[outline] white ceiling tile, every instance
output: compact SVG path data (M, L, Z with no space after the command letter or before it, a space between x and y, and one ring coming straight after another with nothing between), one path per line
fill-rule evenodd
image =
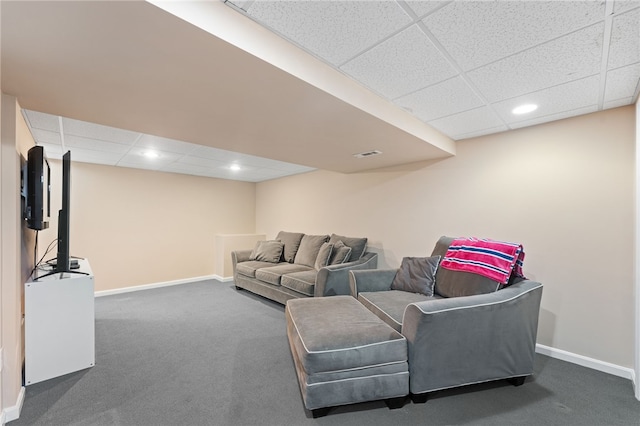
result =
M617 14L631 9L640 7L640 1L636 0L614 0L614 13L616 13Z
M472 109L483 105L483 103L466 84L460 77L456 77L395 100L395 103L401 107L410 111L419 118L426 122L456 113Z
M147 151L143 148L134 147L130 152L123 156L118 165L140 165L140 167L145 168L158 169L166 166L182 157L182 155L163 151L158 151L159 157L153 158L146 157L143 152Z
M187 174L200 175L204 175L210 170L208 167L182 163L174 162L162 167L160 170L169 172Z
M638 9L619 15L615 15L612 21L612 28L610 45L608 63L608 69L612 69L633 63L640 62L640 9Z
M132 144L139 137L139 133L129 131L82 121L67 118L63 118L63 131L65 135L71 135L93 139L103 140L116 143L127 144Z
M631 97L626 97L628 98L624 98L613 100L608 102L604 102L603 109L617 108L618 107L625 106L629 105L633 103L633 98Z
M435 47L417 25L413 25L351 61L342 66L341 69L356 79L388 99L393 99L433 84L456 75L456 71Z
M77 147L73 147L68 149L71 153L71 157L72 161L76 161L83 162L103 164L114 165L122 158L122 155L118 153L112 152L97 151L89 149L85 149Z
M212 159L191 155L185 155L176 162L177 165L188 167L190 166L194 166L210 168L217 168L228 167L229 163L224 161L220 161Z
M483 136L497 133L509 130L509 127L502 125L504 126L499 126L492 128L482 130L465 134L458 135L453 138L456 140L461 140Z
M418 1L405 1L419 18L423 17L427 14L431 12L440 6L448 3L451 1L439 1L423 0Z
M507 127L497 114L489 107L486 106L434 120L427 123L446 134L451 135L455 138L459 135L467 134L476 132L491 128L502 128L507 131Z
M58 116L47 114L29 110L23 110L23 115L26 119L29 125L33 129L39 129L59 133L59 123Z
M181 154L186 154L196 149L198 145L166 138L150 135L142 134L135 145L137 147Z
M469 70L505 57L588 25L602 19L604 15L604 2L591 1L454 1L423 20L426 25L463 69Z
M640 63L636 63L636 64L616 69L617 70L608 71L606 75L605 102L607 102L622 98L633 97L640 82Z
M59 132L55 132L51 131L32 128L31 131L33 137L36 142L40 144L50 144L61 145L61 141Z
M574 110L565 111L558 113L545 116L538 117L534 119L523 121L510 125L511 128L514 129L526 127L558 120L586 114L598 111L597 105L593 105L591 106L585 107Z
M411 19L396 2L387 1L257 1L249 7L248 15L318 56L335 65L339 65L379 41L395 32L403 26L411 23Z
M66 135L65 140L65 148L82 148L86 150L90 150L104 152L117 153L121 155L127 153L131 148L130 146L118 143L109 142L104 140L99 140L71 135Z
M509 124L517 123L554 115L566 111L573 111L594 105L597 106L598 100L599 74L597 75L554 87L493 104L493 106L498 114ZM523 104L534 104L538 105L538 109L529 114L519 115L515 115L511 112L514 108Z
M468 73L467 75L481 92L492 102L510 98L599 73L602 50L602 44L604 24L600 23L560 38Z

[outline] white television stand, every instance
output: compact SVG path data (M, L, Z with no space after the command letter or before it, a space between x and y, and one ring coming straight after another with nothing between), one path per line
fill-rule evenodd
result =
M95 365L95 321L94 298L94 277L87 259L79 259L79 269L73 269L86 274L66 273L57 273L40 279L32 278L25 283L24 295L25 305L25 385L29 385L91 367ZM43 275L48 271L37 271L36 274Z

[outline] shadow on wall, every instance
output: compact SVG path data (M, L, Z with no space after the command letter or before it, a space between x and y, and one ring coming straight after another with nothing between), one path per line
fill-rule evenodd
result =
M548 310L541 308L540 310L538 328L538 342L545 345L549 346L553 346L554 337L557 319L555 314Z

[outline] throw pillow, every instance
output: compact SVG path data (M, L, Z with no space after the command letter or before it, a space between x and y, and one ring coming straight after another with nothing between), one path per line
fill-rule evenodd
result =
M391 286L391 290L398 290L415 293L420 293L429 296L433 296L434 292L435 278L436 273L441 256L432 256L430 257L404 257Z
M283 247L284 247L283 243L278 241L271 240L269 241L258 241L255 246L250 255L250 260L265 261L265 262L278 263L282 255Z
M331 256L333 248L333 244L327 243L323 243L318 253L315 263L314 268L318 270L328 265L329 264L329 260Z
M300 246L295 256L294 263L307 266L314 268L316 260L321 247L328 239L328 235L304 235L300 243Z
M329 262L330 265L340 264L348 262L352 251L351 247L346 246L342 241L338 241L338 242L334 244L331 256Z
M368 238L348 237L332 234L329 242L334 244L340 241L347 246L353 248L350 256L350 260L358 260L362 257L366 250Z
M302 238L304 234L303 233L299 233L280 231L276 237L276 240L280 241L284 244L284 248L282 257L282 261L293 263Z

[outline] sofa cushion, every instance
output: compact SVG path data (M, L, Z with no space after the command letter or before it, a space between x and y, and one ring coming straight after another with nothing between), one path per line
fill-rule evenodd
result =
M292 232L280 231L275 239L280 241L284 244L284 248L282 256L282 261L293 263L302 238L304 234L302 233L296 233Z
M411 303L442 298L438 296L425 296L424 294L393 290L387 291L363 292L358 294L358 299L363 305L386 323L395 329L396 331L401 332L404 312L406 307Z
M352 249L350 257L351 261L359 260L364 254L366 250L368 238L350 237L341 236L336 234L332 234L329 242L334 244L340 241L344 244Z
M323 243L319 251L315 262L314 267L317 271L323 267L325 267L329 264L329 260L332 253L333 248L333 244L327 243Z
M283 243L279 241L272 240L270 241L258 241L255 246L250 255L249 259L252 261L261 261L275 263L279 263L283 250Z
M270 262L258 261L247 261L236 264L236 273L249 277L254 278L256 277L256 270L267 267L277 266Z
M345 263L349 261L352 250L351 247L346 246L342 241L338 241L333 244L333 248L329 262L330 265Z
M271 284L276 285L281 285L281 277L285 274L296 272L305 271L311 269L311 268L303 265L291 264L284 262L275 266L265 267L258 269L255 273L255 277L261 281Z
M444 297L457 297L475 295L496 292L500 287L500 283L480 275L461 271L453 271L443 268L438 268L436 275L434 293ZM454 238L444 236L439 239L434 248L432 255L439 255L444 257L450 244L453 242Z
M308 270L304 271L291 273L282 276L281 281L281 286L303 294L309 296L314 296L314 292L317 274L317 270Z
M328 235L303 235L301 242L295 257L294 263L311 267L312 269L315 265L315 262L321 247L329 239Z
M436 273L441 256L432 256L430 257L404 257L391 285L391 289L423 294L427 296L433 296L434 292L435 278Z

